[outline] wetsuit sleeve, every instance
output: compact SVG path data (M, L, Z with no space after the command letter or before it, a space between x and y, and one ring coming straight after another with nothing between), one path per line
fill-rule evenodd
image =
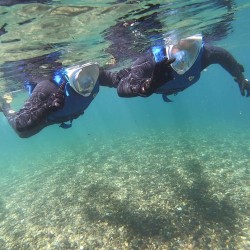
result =
M158 87L170 80L172 80L172 69L169 65L174 61L171 59L169 60L166 58L160 62L155 63L152 53L149 53L139 58L132 64L132 66L121 70L117 72L113 72L101 70L99 78L99 84L102 86L106 86L113 87L117 88L117 92L120 97L134 97L138 96L147 97L151 95Z
M136 60L132 66L129 74L121 79L117 87L117 91L119 96L124 97L131 97L138 96L147 97L154 93L156 89L169 81L173 79L173 71L171 67L171 63L176 59L169 59L165 57L164 59L156 63L153 56L152 53Z
M150 95L153 91L149 91L146 93L142 93L141 90L141 86L148 83L152 76L155 63L151 56L146 56L136 60L134 64L133 64L128 72L121 77L119 82L117 86L117 92L119 96L124 97L130 97L141 96L145 97Z
M51 94L56 92L58 88L55 84L47 80L41 82L37 84L31 96L25 103L23 107L19 111L15 112L12 111L10 105L6 103L2 106L2 110L8 121L12 127L17 133L21 137L28 137L36 133L42 129L46 125L46 121L47 115L54 111L51 105Z
M99 80L99 84L102 86L111 87L117 88L117 87L119 83L122 78L128 76L131 70L130 68L127 68L123 69L118 72L113 72L106 70L101 69L100 72Z
M243 74L244 70L244 67L236 61L236 60L229 52L222 48L208 45L204 45L204 52L202 56L202 70L212 64L218 64L222 66L226 71L234 77L237 82L241 82L245 79Z

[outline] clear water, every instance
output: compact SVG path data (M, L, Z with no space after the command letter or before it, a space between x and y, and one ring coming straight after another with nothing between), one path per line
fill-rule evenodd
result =
M249 99L241 97L238 88L232 78L219 66L213 65L203 72L200 81L189 89L173 97L174 102L166 105L158 94L146 99L139 98L123 99L118 97L115 90L103 87L95 100L82 117L74 121L72 129L64 130L55 125L45 129L30 139L20 139L9 126L4 116L0 113L0 249L250 249L250 188L250 155L249 130L250 124ZM248 56L250 33L248 28L250 8L249 1L117 1L39 1L27 1L9 6L11 1L0 1L0 26L5 25L7 33L0 35L0 71L10 72L7 76L1 75L0 90L2 94L21 87L19 78L15 79L16 69L6 62L14 62L62 50L61 62L66 66L83 61L94 60L103 65L112 59L109 49L111 42L108 38L110 28L118 23L145 19L135 38L127 42L125 53L119 43L111 46L123 53L117 67L128 66L130 62L128 54L132 51L140 53L149 46L158 42L157 38L161 32L166 38L174 33L182 36L202 32L207 40L230 51L245 68L246 77L250 76ZM31 73L45 73L40 69L33 68ZM161 27L153 26L156 21L161 23ZM152 15L156 15L156 19L151 19Z

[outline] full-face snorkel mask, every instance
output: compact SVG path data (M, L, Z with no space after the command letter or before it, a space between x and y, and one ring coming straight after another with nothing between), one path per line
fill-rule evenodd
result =
M198 35L191 36L184 39L182 39L175 45L171 45L166 48L166 50L168 58L173 58L177 59L171 64L171 66L178 74L182 75L192 67L198 56L201 48L202 46L202 35L200 34L196 34Z
M70 86L79 94L85 97L88 97L92 92L96 84L97 80L99 76L99 65L96 63L87 63L85 64L72 67L66 69L66 72L68 76Z

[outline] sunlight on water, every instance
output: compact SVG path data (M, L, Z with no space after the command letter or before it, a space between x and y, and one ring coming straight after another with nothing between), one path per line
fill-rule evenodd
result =
M226 19L230 20L236 7L233 3L230 7L220 6L209 2L204 4L204 1L190 1L190 7L186 9L186 4L182 1L150 1L142 2L134 1L120 1L114 2L111 6L110 1L98 1L92 2L84 1L84 5L79 1L70 1L70 4L66 1L62 4L56 1L49 4L21 4L10 7L1 7L1 15L5 23L7 23L6 29L8 32L1 38L0 63L4 61L3 54L10 60L17 60L37 56L61 48L65 49L64 60L68 63L76 62L78 60L89 59L103 57L108 57L102 50L108 46L107 42L103 39L102 34L105 30L116 24L117 21L129 21L146 17L156 13L157 15L156 20L160 20L164 25L160 32L171 32L176 29L186 35L197 31L201 32L213 25ZM156 35L159 31L153 29L152 33ZM147 33L147 26L143 30ZM144 32L143 36L148 35ZM200 21L202 17L203 22Z

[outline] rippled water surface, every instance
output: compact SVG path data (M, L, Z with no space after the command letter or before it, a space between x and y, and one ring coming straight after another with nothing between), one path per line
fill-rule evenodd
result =
M242 8L248 8L247 4L238 4L234 1L217 0L211 1L121 1L48 1L22 1L23 4L17 4L21 1L6 0L0 2L1 8L0 14L2 27L1 32L0 64L5 70L12 71L12 65L2 65L7 61L16 61L39 56L61 50L62 54L60 60L65 66L82 61L95 60L102 64L108 63L121 50L119 54L119 63L131 55L130 50L134 52L143 51L149 46L156 43L162 37L172 40L184 36L202 32L208 40L216 41L227 38L233 31L234 21ZM39 69L32 69L32 73L37 72ZM126 34L126 39L120 38Z
M241 97L237 86L231 76L218 66L214 65L203 72L198 83L176 96L171 97L174 103L164 103L158 94L147 98L119 98L115 89L103 88L83 116L73 122L72 128L65 130L56 125L46 128L32 138L20 139L9 126L4 116L0 114L0 249L161 249L250 249L250 107L250 99ZM113 70L127 66L152 45L174 41L179 38L201 32L206 42L223 47L232 53L245 68L245 75L250 78L249 47L250 34L249 27L250 3L242 0L132 1L119 0L73 1L34 1L0 0L0 95L22 89L24 80L42 79L52 73L55 62L67 66L91 60ZM13 102L20 104L27 95L16 95Z

